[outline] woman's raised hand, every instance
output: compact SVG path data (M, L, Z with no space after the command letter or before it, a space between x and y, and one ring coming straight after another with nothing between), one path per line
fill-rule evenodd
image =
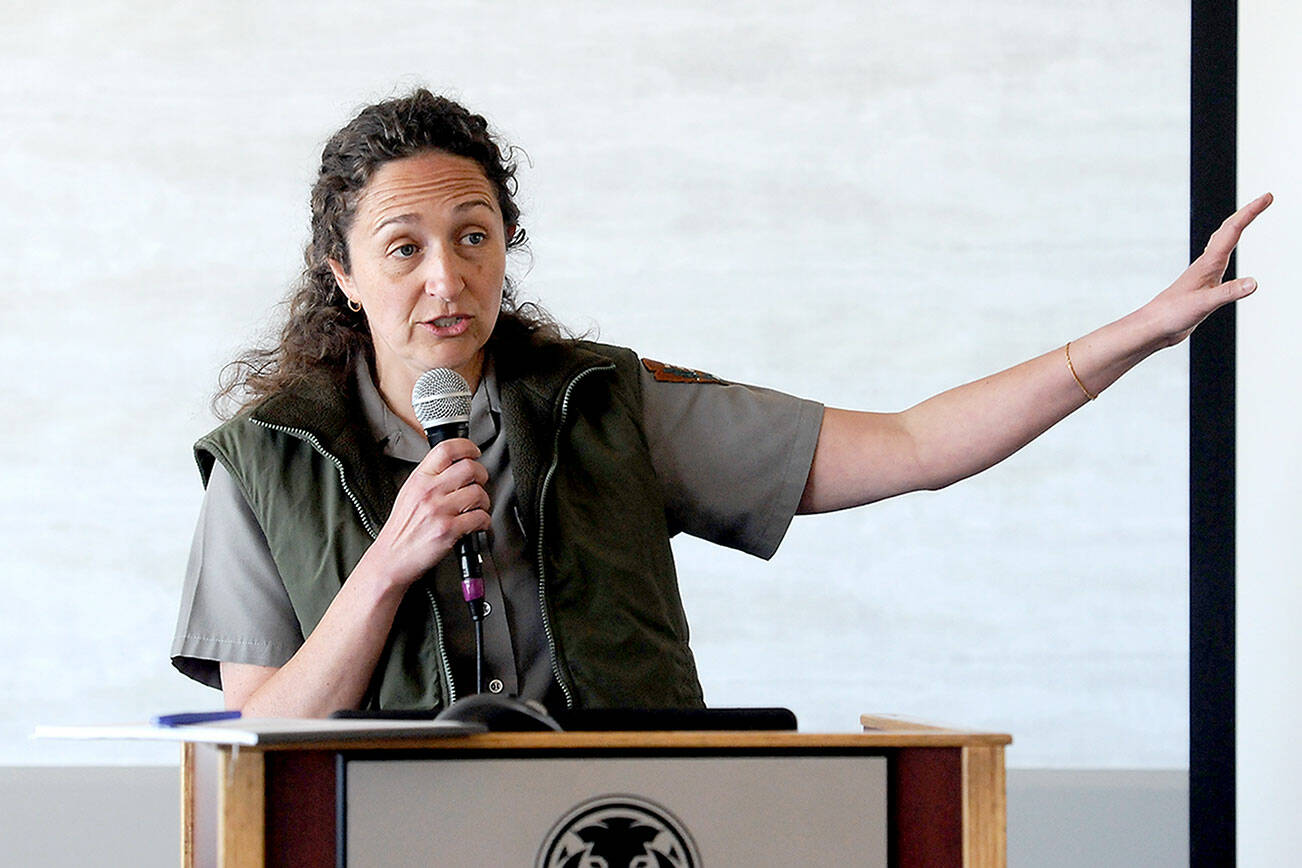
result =
M1256 290L1257 282L1249 277L1222 282L1231 254L1247 226L1273 202L1273 195L1266 193L1251 201L1225 220L1212 235L1204 251L1170 286L1151 301L1147 307L1154 318L1153 325L1158 331L1161 346L1170 346L1183 341L1205 318L1225 304L1241 299Z

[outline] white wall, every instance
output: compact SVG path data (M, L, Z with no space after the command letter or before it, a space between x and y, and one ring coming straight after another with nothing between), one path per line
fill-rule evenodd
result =
M1298 822L1302 760L1295 748L1298 713L1302 705L1302 533L1302 394L1298 373L1302 368L1302 274L1297 261L1302 242L1302 172L1298 169L1297 150L1302 134L1302 8L1286 0L1240 0L1238 186L1241 199L1263 190L1273 191L1278 199L1238 251L1238 274L1256 276L1262 285L1256 297L1238 308L1237 681L1237 806L1239 866L1269 866L1295 863L1302 844L1302 827Z
M869 3L817 0L793 8L742 3L664 3L651 8L570 0L526 8L500 3L230 3L217 7L122 0L91 5L64 1L9 10L0 39L0 196L7 282L0 443L0 656L19 663L0 671L0 737L0 763L171 762L172 749L29 744L32 724L141 717L159 710L216 704L214 695L183 683L165 661L199 488L187 445L211 424L204 405L220 365L266 323L297 267L313 164L323 139L361 104L422 80L489 114L533 159L522 175L524 217L535 243L524 286L565 320L659 357L846 405L890 410L1058 345L1143 301L1177 274L1185 258L1188 44L1186 4ZM893 711L1015 732L1014 766L1181 768L1186 758L1185 357L1182 349L1152 360L1084 412L991 474L951 490L799 523L771 565L684 541L677 549L708 698L716 704L791 704L807 729L852 730L862 710ZM825 589L826 605L806 605L811 584Z

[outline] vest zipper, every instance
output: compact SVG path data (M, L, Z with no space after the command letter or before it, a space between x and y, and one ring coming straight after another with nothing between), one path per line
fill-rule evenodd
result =
M434 592L427 583L423 583L423 587L430 602L431 609L434 616L436 631L436 638L442 667L447 686L448 704L455 702L457 697L449 660L445 652L443 623Z
M342 462L334 455L323 447L319 440L310 431L276 424L250 417L250 421L262 427L294 436L307 442L321 455L327 459L336 467L342 488L353 505L367 532L373 540L378 536L378 529L367 514L353 490L349 487ZM429 597L436 627L436 636L441 667L446 680L449 704L457 698L449 659L445 651L442 619L432 591L425 585L425 590Z
M545 503L548 490L559 464L559 451L562 433L568 414L570 398L574 389L583 378L590 374L600 371L614 370L616 366L612 363L592 367L579 372L569 381L563 394L560 412L553 445L553 458L541 485L537 504L538 520L538 534L537 557L539 584L539 599L542 618L553 674L561 688L568 709L574 707L573 693L561 670L546 595L545 544Z
M339 459L324 448L316 437L310 432L303 429L293 428L263 421L250 416L250 421L269 429L292 435L307 442L321 455L331 461L337 470L341 486L352 503L368 534L374 539L378 536L378 530L364 510L359 500L347 482L343 465Z

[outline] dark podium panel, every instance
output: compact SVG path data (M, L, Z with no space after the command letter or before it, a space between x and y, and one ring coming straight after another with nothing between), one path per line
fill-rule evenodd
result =
M493 733L425 738L330 741L318 739L253 747L188 743L184 747L182 774L182 863L186 866L332 866L480 864L536 865L584 864L574 854L594 845L594 830L633 836L664 865L717 867L741 864L937 866L1003 866L1005 862L1004 748L1010 736L942 728L889 717L863 716L864 733L734 732L631 732Z

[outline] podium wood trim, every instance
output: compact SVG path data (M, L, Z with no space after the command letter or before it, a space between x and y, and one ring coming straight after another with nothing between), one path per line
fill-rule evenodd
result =
M242 747L224 749L219 759L218 780L218 864L227 868L259 868L265 864L265 833L267 822L265 759L263 752Z
M969 868L1002 868L1006 863L1006 788L1003 746L970 746L962 748L963 844L963 865Z
M685 731L485 733L468 735L408 738L313 740L309 742L287 742L239 748L243 751L272 753L307 749L337 751L394 750L532 750L537 749L610 751L636 749L728 750L737 748L750 750L779 749L933 747L1003 746L1012 742L1009 735L910 725L901 728L865 730L861 733L806 733L786 731Z
M184 743L182 747L181 769L180 816L181 822L180 863L183 868L196 868L194 847L196 814L195 805L196 784L194 779L196 759L195 755L196 747L193 743Z
M417 752L423 755L563 754L622 755L631 752L688 755L698 752L743 755L767 752L859 752L888 756L889 842L891 866L963 866L967 868L1001 868L1006 864L1004 747L1012 741L1009 735L947 728L894 717L864 715L862 733L825 734L792 732L646 732L492 733L434 738L318 741L260 746L217 746L217 865L230 868L271 865L334 866L335 759L340 752ZM196 784L196 746L185 745L182 756L182 865L195 866Z

